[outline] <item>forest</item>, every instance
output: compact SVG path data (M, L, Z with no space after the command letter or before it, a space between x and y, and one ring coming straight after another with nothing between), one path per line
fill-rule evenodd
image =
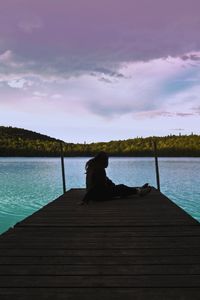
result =
M152 141L156 141L158 156L164 157L200 157L200 135L190 134L192 135L172 135L161 137L154 136L145 138L139 137L131 139L106 142L91 143L87 144L75 143L69 143L38 133L29 130L18 128L0 126L0 156L3 157L56 157L60 156L61 149L60 144L62 144L63 148L64 156L72 157L79 156L92 156L101 151L106 151L111 156L122 156L145 157L153 156L154 154L152 145Z

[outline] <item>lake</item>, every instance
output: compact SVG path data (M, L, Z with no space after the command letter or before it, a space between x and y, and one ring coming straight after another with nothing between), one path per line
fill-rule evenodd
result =
M59 158L0 158L0 233L4 232L10 227L39 209L62 194L62 185L61 166ZM200 158L159 158L159 162L161 191L182 208L195 218L200 221ZM156 186L154 158L110 158L107 170L107 175L116 183L123 183L132 186L139 186L147 182L151 185ZM88 158L65 158L65 163L66 181L67 189L85 187L85 172L84 167Z

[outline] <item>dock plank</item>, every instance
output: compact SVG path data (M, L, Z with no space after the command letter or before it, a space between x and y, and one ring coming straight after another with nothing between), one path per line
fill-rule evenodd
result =
M0 236L0 299L7 299L45 299L114 299L199 299L200 291L200 228L199 223L166 197L155 189L145 197L134 196L123 199L117 199L110 201L92 202L88 205L80 206L79 203L85 192L85 189L72 189L31 216L20 222L16 226Z
M0 293L4 300L9 300L13 299L18 300L25 299L34 300L37 298L41 300L51 300L58 299L63 300L80 299L111 300L128 299L126 300L141 299L147 300L152 299L156 300L181 299L198 299L197 297L199 290L198 288L159 288L112 288L52 288L48 291L47 288L14 288L11 290L7 288L0 288ZM182 293L185 297L179 298Z

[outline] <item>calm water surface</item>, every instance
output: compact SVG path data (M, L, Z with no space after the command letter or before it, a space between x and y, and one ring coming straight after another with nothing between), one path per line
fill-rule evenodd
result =
M60 159L56 158L0 158L0 234L15 224L57 197L62 194L62 185ZM200 222L200 158L160 158L159 161L161 187L161 191ZM156 186L154 160L151 158L110 158L107 170L107 175L116 183L122 183L133 186L137 186L141 185L145 182L149 182L151 185ZM85 187L85 175L84 166L88 158L66 158L65 161L67 189L74 188Z

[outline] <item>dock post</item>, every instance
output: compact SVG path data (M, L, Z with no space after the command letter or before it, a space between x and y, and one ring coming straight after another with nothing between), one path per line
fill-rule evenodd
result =
M67 192L66 191L65 175L64 160L63 149L63 145L61 141L60 143L60 147L61 157L61 163L62 175L63 189L63 193Z
M154 150L155 164L156 175L157 187L158 191L160 191L160 184L159 169L158 163L157 148L156 141L154 140L152 141Z

